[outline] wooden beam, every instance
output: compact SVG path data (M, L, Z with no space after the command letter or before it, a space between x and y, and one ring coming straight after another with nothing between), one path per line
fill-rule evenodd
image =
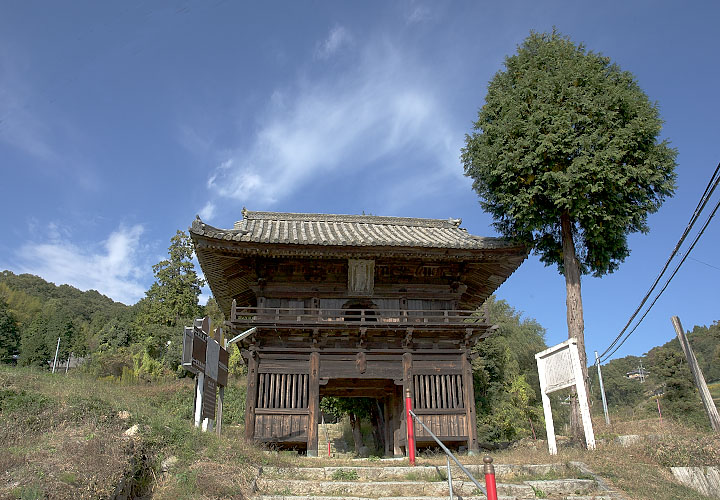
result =
M401 418L405 418L406 413L405 402L405 395L409 392L411 396L411 403L414 408L415 404L412 365L413 355L409 352L405 352L402 357L403 367L403 384L401 400L402 402L402 409ZM406 440L406 455L409 456L409 450L407 446L407 438Z
M318 352L314 352L310 354L309 379L309 399L308 403L309 415L307 434L307 456L318 457L318 442L319 406L319 385L320 357Z
M477 430L476 411L474 394L472 368L469 358L469 351L462 355L463 375L463 380L467 426L467 445L469 454L475 454L479 453L477 437Z
M248 369L246 403L245 428L245 439L248 441L253 441L255 437L255 412L257 405L258 360L256 351L254 349L249 351L248 360L247 359Z

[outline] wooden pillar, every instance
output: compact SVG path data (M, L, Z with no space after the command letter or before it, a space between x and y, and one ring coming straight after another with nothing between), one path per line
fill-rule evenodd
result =
M406 351L403 355L403 384L402 391L400 396L401 402L400 406L401 410L400 419L406 420L406 414L405 395L408 390L410 391L412 405L415 405L413 384L412 361L412 354ZM406 456L409 456L409 449L407 445L407 437L405 434L406 446Z
M392 410L392 401L391 397L384 397L383 402L384 432L384 438L385 442L384 451L384 456L389 458L393 445L393 437L392 418L391 414Z
M320 412L319 407L319 371L320 357L318 352L312 352L310 356L309 377L309 394L308 405L309 413L307 433L307 456L314 457L318 457L318 428Z
M476 411L474 395L472 368L469 358L469 350L461 355L462 361L462 365L464 392L464 401L466 412L467 428L468 442L467 440L468 454L475 454L479 452L477 437L477 430Z
M402 418L404 407L403 399L400 395L401 389L400 385L396 385L394 392L391 396L392 420L393 446L393 456L397 458L403 456L401 445L403 429L405 429Z
M247 360L248 370L246 402L245 429L245 440L252 441L255 437L255 412L257 405L258 360L257 353L252 348L248 353Z

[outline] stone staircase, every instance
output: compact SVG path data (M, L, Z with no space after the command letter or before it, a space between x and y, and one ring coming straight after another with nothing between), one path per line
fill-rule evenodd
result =
M341 422L330 424L318 425L318 453L319 457L327 457L327 443L329 438L331 445L331 455L336 458L341 457L346 458L350 458L354 457L354 452L351 446L344 439L344 424L341 420Z
M362 499L403 500L437 500L449 498L446 466L425 465L413 467L389 465L376 465L370 461L362 461L368 466L278 468L269 466L261 470L256 482L255 499L260 500L358 500ZM499 465L495 467L498 496L502 500L545 498L561 500L620 500L619 496L611 490L582 464L573 462L569 464L537 465ZM453 467L452 472L454 496L462 500L478 500L486 498L458 467ZM484 485L483 465L466 465L467 469Z

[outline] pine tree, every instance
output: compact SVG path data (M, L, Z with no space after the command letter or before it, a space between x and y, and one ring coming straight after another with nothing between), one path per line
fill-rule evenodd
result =
M182 319L193 319L201 315L202 309L198 304L198 300L204 281L197 275L192 261L193 251L191 240L187 234L178 230L175 236L171 237L171 243L168 249L169 259L162 260L153 266L155 281L146 293L146 297L140 302L140 322L147 324L152 323L173 326L179 325Z

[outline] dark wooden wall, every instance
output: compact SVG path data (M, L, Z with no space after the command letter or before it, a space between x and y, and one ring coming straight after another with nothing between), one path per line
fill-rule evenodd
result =
M405 391L409 390L415 411L420 419L441 439L448 442L466 442L470 449L476 449L474 405L469 364L464 354L390 353L333 353L317 352L295 353L261 351L253 354L248 352L248 386L246 416L246 432L249 439L289 446L304 447L311 453L317 453L317 429L320 395L376 398L381 405L385 421L386 453L398 455L406 445L404 398ZM432 438L419 426L415 426L419 445L432 444Z

